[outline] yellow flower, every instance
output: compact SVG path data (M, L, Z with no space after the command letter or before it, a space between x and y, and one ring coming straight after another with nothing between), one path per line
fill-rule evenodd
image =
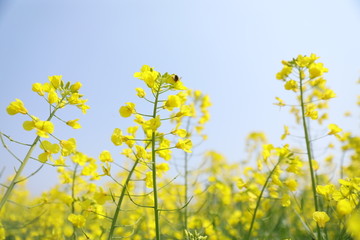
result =
M284 125L284 132L281 137L281 140L284 140L289 134L290 136L289 127L288 126Z
M139 88L134 89L136 90L137 94L138 97L143 98L147 95L146 94L144 90L145 89Z
M308 104L307 106L306 104L305 111L305 115L306 117L310 117L311 119L316 120L318 117L318 110L317 112L315 104Z
M54 126L52 122L48 121L36 121L35 123L35 127L37 130L37 135L41 137L47 138L50 136L47 134L50 134L54 132Z
M179 96L175 95L169 95L167 100L166 100L164 104L164 108L170 111L172 111L174 108L182 106L181 105L181 100Z
M135 106L135 104L130 102L129 102L124 106L122 106L119 110L120 115L125 118L129 117L133 114L136 113Z
M81 88L82 84L79 82L74 83L73 85L71 85L70 89L72 92L76 92Z
M149 66L147 65L143 65L140 70L140 72L138 72L134 73L134 77L142 80L146 83L148 87L153 88L155 82L159 75L159 73Z
M34 83L32 86L32 91L36 92L37 93L39 94L37 95L44 96L45 92L44 94L44 88L42 84L40 83Z
M118 146L123 145L121 144L125 141L124 140L121 129L117 128L115 128L111 137L111 141L112 141L114 145Z
M289 189L291 191L296 191L298 184L296 180L294 179L287 179L286 181L285 179L285 184Z
M329 123L328 128L330 131L329 130L328 135L334 135L342 131L341 127L340 129L336 124L330 124Z
M48 96L48 100L50 104L58 103L59 99L58 95L57 94L54 90L50 90L52 91L49 91Z
M184 129L176 129L174 130L170 133L178 136L182 138L185 138L188 134L186 130Z
M81 215L71 214L68 216L68 220L76 227L81 228L85 226L86 221L85 217Z
M309 68L310 79L312 79L320 76L323 75L324 72L328 72L328 69L323 66L323 63L312 63Z
M297 82L294 80L290 80L286 82L284 86L285 89L287 90L291 90L295 92L298 91L299 87Z
M9 115L14 115L18 113L25 114L29 113L28 112L26 108L25 109L23 102L19 99L14 100L16 101L11 102L9 106L8 106L6 110Z
M317 223L320 228L324 228L326 223L330 220L330 218L327 214L326 212L317 211L313 213L313 220Z
M168 164L169 163L160 163L162 164L157 164L156 167L156 172L157 176L161 177L163 174L163 173L167 172L170 168Z
M44 153L40 154L38 157L39 161L44 163L45 162L50 159L51 159L51 154L55 154L59 152L60 148L58 144L53 144L48 141L44 140L46 141L42 141L40 145L40 148L44 150Z
M67 140L61 140L60 142L61 148L62 146L61 152L62 156L68 156L73 153L75 153L76 149L76 142L75 138L71 138Z
M152 175L153 177L152 171L146 173L145 181L146 187L151 188L153 188L153 180Z
M110 152L106 150L105 150L101 152L99 158L102 162L113 162L113 159Z
M54 76L49 76L48 78L51 84L55 89L59 88L60 84L61 86L62 80L62 76L60 75L56 75Z
M276 74L276 78L279 80L285 80L292 71L292 67L285 65L281 71Z
M175 146L176 148L184 150L186 152L191 153L192 151L191 152L192 145L192 141L189 139L179 139L178 143Z
M330 89L326 89L324 93L322 94L321 98L322 100L326 100L336 97L336 95L334 91Z
M81 125L78 123L79 119L74 119L76 120L70 120L66 122L67 125L75 129L77 129L81 128Z
M282 206L285 207L289 207L291 204L291 200L289 195L287 194L286 194L282 197L281 202Z
M352 237L354 237L354 240L360 240L360 230L359 226L360 220L360 215L359 213L355 213L350 216L346 224L347 232L351 234Z
M324 196L328 199L330 199L331 194L334 192L335 188L336 187L332 184L328 184L330 185L317 185L316 188L317 193L318 193Z
M143 127L146 129L149 129L155 132L161 125L160 116L158 116L160 115L156 116L156 118L153 118L147 121L145 121L144 125L143 123Z
M169 140L165 138L163 138L163 140L161 142L159 146L159 150L156 151L157 154L162 158L168 161L169 160L171 159L171 153L172 153L170 149L169 150L170 146L170 140Z
M188 105L183 105L180 107L180 111L174 115L176 116L174 117L192 116L193 116L194 112L192 107Z
M34 117L33 121L25 121L23 124L23 128L28 131L30 131L35 128L37 131L37 135L41 137L48 138L50 134L54 132L54 126L52 122L48 121L42 121Z
M353 210L353 207L351 203L348 199L340 199L342 200L338 201L336 208L338 214L340 214L342 216L350 214Z

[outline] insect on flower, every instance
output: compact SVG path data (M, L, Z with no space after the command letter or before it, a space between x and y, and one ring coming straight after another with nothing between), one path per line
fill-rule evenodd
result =
M172 74L172 77L175 82L179 81L180 79L178 75L174 74Z

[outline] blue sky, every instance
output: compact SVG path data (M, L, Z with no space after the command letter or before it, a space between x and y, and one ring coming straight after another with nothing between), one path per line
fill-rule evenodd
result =
M138 100L134 95L134 88L142 86L142 82L131 77L144 63L161 72L177 73L189 88L198 89L210 95L213 103L211 110L212 118L206 129L209 139L201 148L217 150L222 153L232 162L244 159L244 140L250 131L264 131L272 143L279 146L284 124L293 125L293 119L286 110L273 105L275 96L287 98L281 82L277 81L274 76L281 68L280 61L304 54L316 53L330 70L327 75L328 85L336 91L338 97L331 101L330 118L347 130L359 129L358 110L355 103L359 88L356 82L360 75L360 5L358 0L322 0L282 1L278 0L230 1L189 0L179 1L133 1L53 0L0 0L0 115L1 123L0 130L18 138L31 139L31 134L22 132L21 125L25 118L21 116L8 116L5 111L7 104L17 98L22 99L30 111L41 116L45 105L38 96L30 91L33 82L46 82L49 75L63 75L64 81L83 82L82 91L89 100L90 110L85 116L71 111L62 116L80 117L83 129L76 131L62 127L59 134L67 137L76 136L80 150L96 158L103 149L114 150L109 139L114 127L125 128L132 124L130 120L119 118L118 109L125 102ZM30 183L37 190L45 189L55 182L54 170L46 169L33 178ZM4 149L0 149L0 168L6 165L6 171L11 171L14 161L9 161ZM343 113L348 110L354 111L353 118L344 119Z

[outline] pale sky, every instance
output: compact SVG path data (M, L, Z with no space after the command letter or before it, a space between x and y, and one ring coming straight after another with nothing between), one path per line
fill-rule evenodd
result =
M251 1L237 0L222 1L200 0L164 1L112 0L99 1L89 0L0 0L0 115L1 123L0 130L18 139L24 138L31 142L35 133L23 133L22 122L28 118L19 115L10 116L5 113L6 106L16 98L20 98L33 115L44 115L45 103L30 89L33 82L46 82L49 75L63 75L63 80L74 82L79 81L83 83L82 91L89 100L90 109L85 116L77 112L68 112L71 119L79 117L83 128L76 131L60 126L58 134L67 138L73 136L77 138L80 150L96 158L102 150L108 149L121 160L109 139L114 128L118 127L124 129L133 124L130 120L120 118L118 108L127 101L141 102L135 95L134 87L144 87L140 80L133 78L133 74L145 63L159 71L179 74L187 87L201 90L212 98L213 105L210 110L211 120L206 129L209 140L202 145L202 150L209 149L221 152L232 162L244 159L244 140L250 131L264 131L275 146L283 144L280 140L284 123L294 127L293 117L285 110L273 105L275 96L287 98L288 94L283 88L283 84L275 79L275 75L281 68L281 60L288 60L298 55L316 53L329 70L326 76L329 85L337 94L337 98L330 101L332 121L348 130L359 131L359 109L355 103L360 88L356 83L360 75L360 4L358 0L293 0L255 0ZM38 191L46 189L57 181L53 170L47 167L30 180L30 186ZM0 170L4 165L7 172L11 172L14 162L0 147ZM354 114L352 119L344 119L343 113L351 109ZM29 166L28 172L35 168L37 164Z

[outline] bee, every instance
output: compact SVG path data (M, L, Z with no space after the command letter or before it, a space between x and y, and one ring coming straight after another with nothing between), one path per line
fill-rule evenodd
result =
M178 82L180 79L178 75L174 74L172 74L172 77L175 82Z

